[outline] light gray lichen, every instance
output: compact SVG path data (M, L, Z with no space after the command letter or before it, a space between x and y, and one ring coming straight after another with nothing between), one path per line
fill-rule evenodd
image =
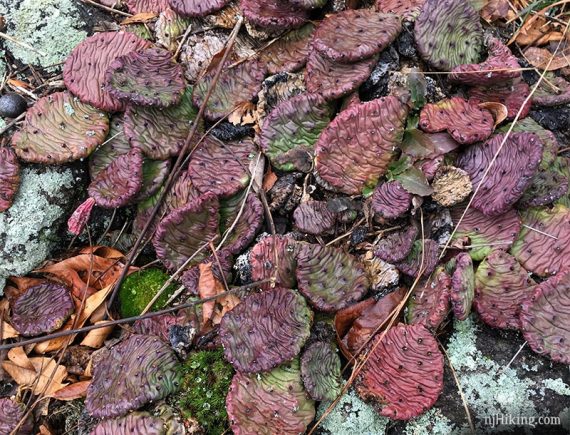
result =
M455 425L437 408L433 408L419 417L407 423L404 433L406 435L448 435L458 433Z
M541 382L545 387L555 392L556 394L566 396L570 396L570 385L566 384L560 377L556 379L545 379Z

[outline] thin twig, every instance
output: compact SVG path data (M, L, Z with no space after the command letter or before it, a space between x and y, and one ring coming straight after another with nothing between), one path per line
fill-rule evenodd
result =
M528 225L524 224L521 225L526 228L548 237L549 237L555 240L558 240L558 237L552 235L537 229Z
M26 113L26 112L23 113L18 116L18 117L14 119L9 123L2 129L0 131L0 135L2 135L4 133L25 117Z
M24 42L18 40L13 37L6 34L2 32L0 32L0 38L6 39L7 40L15 44L32 51L42 56L46 56L47 54L43 52Z

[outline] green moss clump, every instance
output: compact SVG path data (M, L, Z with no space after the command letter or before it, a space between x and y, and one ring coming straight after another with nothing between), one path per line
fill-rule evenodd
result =
M170 277L168 274L158 269L149 269L140 271L133 273L126 278L119 291L119 299L121 315L124 317L131 317L139 315ZM152 306L151 311L159 310L164 307L166 303L176 290L176 285L170 285Z
M223 359L223 349L212 351L202 351L191 354L183 366L182 371L183 378L178 403L183 417L196 419L207 434L215 435L224 433L228 425L225 401L233 375L233 368Z

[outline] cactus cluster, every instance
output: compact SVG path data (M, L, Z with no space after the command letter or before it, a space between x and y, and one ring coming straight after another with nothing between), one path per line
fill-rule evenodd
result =
M422 269L423 271L422 275L427 277L434 271L439 259L439 248L437 242L431 239L415 240L411 251L405 259L397 263L396 266L401 272L412 277L416 277Z
M548 82L543 82L536 90L532 97L532 104L540 106L556 106L570 103L570 83L563 78L554 76L549 78Z

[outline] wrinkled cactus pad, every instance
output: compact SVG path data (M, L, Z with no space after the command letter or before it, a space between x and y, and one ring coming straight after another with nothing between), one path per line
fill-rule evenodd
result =
M289 3L293 5L298 6L304 9L310 10L313 9L320 8L326 5L327 1L328 0L288 0Z
M263 205L256 195L250 192L246 199L243 193L239 193L225 200L220 200L220 232L223 236L227 230L229 231L237 217L244 202L242 213L223 245L225 251L234 254L240 253L244 249L252 242L263 223L264 215Z
M7 397L0 398L0 433L5 434L11 434L20 423L20 421L25 414L25 408L24 404L15 401ZM16 433L18 435L25 435L33 433L34 426L33 421L32 414L29 414L23 422Z
M445 271L444 267L440 266L435 270L433 275L420 285L416 287L410 297L408 305L407 320L408 324L420 324L431 330L436 330L446 317L450 308L451 277Z
M460 155L456 164L470 175L474 190L479 189L472 202L472 206L488 216L498 216L506 212L514 203L520 199L536 173L542 158L543 144L539 137L533 133L513 133L508 136L501 134L496 135L485 143L473 145ZM500 148L502 148L487 176L483 178L484 171L489 165Z
M377 0L376 4L376 8L379 12L394 14L400 16L405 20L411 21L416 19L419 15L426 0Z
M163 205L165 213L169 213L176 209L183 207L193 200L198 200L201 195L193 185L187 171L183 171L167 194Z
M526 270L542 277L556 274L570 264L570 233L568 229L570 225L570 210L562 205L557 205L550 210L537 208L527 210L521 213L523 227L518 237L510 251Z
M0 213L9 209L13 202L20 183L20 166L18 162L17 157L13 149L8 147L0 147Z
M403 187L398 181L391 181L381 184L375 189L371 199L371 210L377 215L385 219L394 219L404 215L409 209L412 202L412 195L407 191Z
M323 131L316 145L316 171L321 178L338 191L348 194L361 194L364 188L372 188L377 184L378 180L386 171L389 163L393 156L394 149L401 142L407 110L406 106L395 97L391 96L374 100L358 105L353 106L340 113Z
M277 0L266 0L262 1L254 0L241 0L240 5L244 15L251 23L260 27L270 30L283 30L300 27L308 20L307 12L303 9L294 5L287 1Z
M251 434L268 435L277 433L284 434L299 434L304 432L315 416L315 408L313 400L308 398L302 384L299 361L296 359L275 369L270 372L257 375L249 375L239 372L234 375L226 401L226 405L231 428L235 435L244 435Z
M494 120L491 112L486 109L481 108L476 104L458 97L454 97L434 104L428 104L421 110L419 125L424 132L433 133L447 131L455 140L461 144L470 144L487 139L491 135L494 125Z
M168 0L172 8L178 13L185 16L198 17L203 17L219 10L226 6L229 2L229 0Z
M282 72L295 72L304 66L310 51L310 43L315 26L310 22L298 29L292 30L276 41L260 53L260 59L266 64L269 74L276 74Z
M405 259L411 251L414 243L419 233L419 229L415 224L411 224L400 230L398 230L386 234L376 243L374 254L379 258L389 263L393 263L401 261Z
M414 244L410 253L404 260L394 265L403 273L411 277L417 277L422 267L422 251L424 256L423 265L423 276L429 276L434 270L437 264L439 255L437 242L436 241L429 239L417 240Z
M219 336L224 348L224 356L234 367L238 371L246 373L257 373L270 370L285 362L292 360L300 351L310 334L313 315L304 298L294 290L278 288L251 295L242 300L235 308L224 315L220 324Z
M551 107L570 103L570 83L562 77L549 77L548 81L544 80L532 96L532 102L534 105Z
M465 320L470 314L475 292L475 277L472 259L468 253L459 253L454 260L455 269L451 278L451 302L455 318L459 320Z
M50 333L62 327L65 322L75 310L75 306L69 289L57 283L46 281L46 282L33 286L28 289L20 296L16 300L12 308L11 324L22 336L36 336L45 333Z
M334 62L345 63L350 63L369 58L382 51L394 41L401 31L401 21L397 16L389 14L383 14L371 9L348 9L335 14L329 15L320 23L315 32L312 43L313 47L324 56Z
M380 415L397 420L408 420L421 414L430 408L435 403L443 388L443 379L444 359L436 340L423 325L414 325L408 326L400 324L390 329L382 340L370 355L369 359L357 378L356 388L359 395L366 401L371 400L377 407ZM380 340L380 335L376 341Z
M309 395L312 399L318 401L329 400L333 401L340 392L342 387L341 366L341 362L336 345L323 341L315 341L307 346L303 353L301 360L301 372L304 385Z
M498 102L505 105L508 111L507 118L513 120L520 110L519 120L525 118L530 111L532 101L526 99L530 93L530 89L527 83L521 80L515 80L511 83L507 83L490 86L479 86L470 88L468 92L471 101L476 103L485 102Z
M129 11L133 14L137 14L147 12L151 12L158 13L168 9L169 5L169 0L126 0L126 4Z
M298 230L307 234L318 235L328 233L334 228L337 217L335 213L328 209L327 202L325 201L312 201L312 200L300 204L294 211L293 216L294 225Z
M133 413L117 419L111 419L102 421L92 430L91 435L115 435L134 434L157 435L163 435L166 433L163 421L159 418L145 413Z
M208 256L209 251L204 249L196 255L197 250L211 241L218 235L219 211L219 203L216 195L208 193L190 201L185 205L173 211L160 221L154 236L153 241L157 256L168 269L176 269L183 265L190 257L196 254L189 266L194 266Z
M185 87L182 65L175 63L172 59L172 54L167 50L160 48L151 48L139 51L133 51L117 58L109 65L105 76L106 90L114 97L121 100L131 102L138 105L167 107L179 102Z
M304 93L282 102L273 109L263 122L259 140L261 146L275 168L286 171L299 170L305 172L310 172L312 166L314 145L322 131L329 124L332 113L330 105L317 95Z
M476 286L476 293L473 305L482 320L490 326L503 329L520 329L519 315L522 302L529 298L533 294L535 282L529 277L528 272L522 268L516 259L501 249L495 249L480 263L475 274Z
M65 62L63 76L65 84L70 91L84 102L106 111L111 112L119 111L124 109L124 103L110 95L104 88L106 71L110 64L118 57L133 51L149 47L150 43L129 32L101 32L89 37L76 46Z
M106 114L81 101L67 92L57 92L39 99L27 112L23 126L12 136L12 145L19 158L28 162L50 164L57 164L66 163L86 157L99 145L103 142L109 129L109 120Z
M299 290L317 310L327 312L334 312L358 301L366 294L369 284L364 268L353 256L338 248L320 246L322 245L303 243L300 248L297 257L297 266L296 273Z
M141 407L149 402L161 399L176 391L179 385L178 361L171 348L158 337L133 334L127 339L107 351L94 362L93 369L93 379L88 388L85 403L86 410L91 415L98 418L118 417Z
M568 328L570 321L570 271L566 270L538 285L529 299L523 301L520 316L521 325L524 337L534 352L549 356L552 360L565 364L570 364L570 332Z
M115 159L121 155L127 154L131 150L131 146L124 132L124 118L122 114L117 114L112 117L110 121L110 128L103 144L90 154L88 163L89 165L89 173L92 179L96 177L99 173L108 167Z
M277 235L264 238L253 247L250 254L250 260L252 271L252 280L257 281L272 278L275 273L276 285L283 287L290 288L296 288L296 279L295 272L297 265L296 259L300 244L291 238ZM267 285L263 288L270 288Z
M215 121L230 114L239 104L248 102L254 98L259 91L266 72L265 66L261 61L251 60L242 63L231 69L224 69L219 78L208 101L204 115L209 121ZM199 80L194 89L192 98L195 105L199 108L203 102L215 75L214 72L210 72Z
M483 45L483 31L478 12L472 7L471 3L461 0L427 0L424 4L422 11L415 24L415 38L418 50L423 59L435 68L448 71L459 65L479 63Z
M564 196L568 190L569 184L568 178L566 175L568 171L568 163L566 159L561 157L552 159L546 158L546 149L537 173L533 178L531 183L522 196L517 205L520 208L537 207L550 204Z
M171 164L170 160L155 160L143 159L142 174L143 181L139 192L134 201L137 202L145 200L152 196L161 188L169 173Z

